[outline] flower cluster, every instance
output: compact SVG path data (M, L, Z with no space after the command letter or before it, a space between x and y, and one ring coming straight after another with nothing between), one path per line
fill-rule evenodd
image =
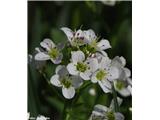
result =
M61 87L63 96L67 99L72 99L76 93L76 89L81 87L85 81L89 81L94 84L98 84L101 88L104 93L111 93L113 92L112 88L118 92L118 93L124 97L130 96L132 90L131 71L125 67L126 61L124 57L115 56L112 60L105 51L111 47L110 42L106 39L100 39L95 33L92 29L86 30L81 30L81 29L74 31L66 27L62 27L61 29L67 37L68 42L65 46L61 45L57 45L51 40L47 38L43 40L40 44L41 48L37 48L37 53L34 58L38 61L52 60L53 64L58 64L53 75L50 80L51 84L58 87ZM100 105L96 105L92 114L91 119L96 119L98 113L98 118L102 117L106 120L123 120L124 116L120 113L113 111L113 107L108 108L104 106ZM63 52L64 47L69 53L65 51L65 54L69 54L69 58L65 58Z

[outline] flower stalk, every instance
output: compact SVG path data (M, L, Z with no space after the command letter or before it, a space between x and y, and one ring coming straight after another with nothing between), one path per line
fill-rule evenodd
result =
M112 88L113 96L114 104L115 112L119 112L119 107L117 98L117 94L113 85L112 84Z

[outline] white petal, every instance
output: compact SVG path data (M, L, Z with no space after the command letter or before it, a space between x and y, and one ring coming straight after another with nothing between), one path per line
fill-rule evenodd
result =
M71 80L72 84L74 87L75 88L77 88L81 86L83 82L82 78L79 76L71 76Z
M91 78L91 82L96 83L98 82L98 80L96 76L97 72L96 72L92 74Z
M116 113L115 114L115 120L124 120L124 118L123 114L122 114L118 112Z
M94 111L98 112L103 114L104 113L108 111L108 108L107 107L103 105L98 104L94 106Z
M127 65L126 64L126 59L122 56L121 55L120 59L123 66Z
M62 27L61 29L66 35L69 41L71 42L71 40L74 36L73 35L73 31L70 29L66 27Z
M66 66L62 65L58 65L55 70L55 72L57 75L59 71L64 67Z
M101 83L108 88L111 89L112 86L111 85L110 81L109 81L105 79L106 80L101 80Z
M41 46L49 51L50 49L55 47L55 45L52 40L51 40L47 38L43 40L40 44Z
M102 119L106 120L104 119L105 115L103 111L102 113L98 111L99 112L95 111L92 111L92 114L89 120L104 120Z
M40 48L38 46L37 48L36 46L35 51L39 53L40 52L42 52Z
M40 52L35 55L35 60L44 61L45 60L49 60L50 58L50 56L49 55L44 53L45 52Z
M121 95L125 97L130 96L130 94L131 94L129 89L128 88L124 88L124 89L118 91Z
M126 76L126 77L130 77L131 76L131 72L128 68L124 68L124 69Z
M99 68L104 69L108 68L110 66L111 60L110 61L109 57L102 57L101 62L99 64Z
M100 51L103 56L108 57L107 53L104 51Z
M72 53L71 51L72 57L72 59L73 63L82 62L85 58L85 56L83 52L81 51L73 51Z
M55 59L51 58L51 60L54 64L58 64L61 63L63 56L62 52L60 55L59 53L59 56Z
M65 43L58 43L56 47L58 50L62 50L65 46Z
M30 53L28 56L28 63L31 63L33 61L33 57Z
M37 116L36 120L46 120L48 119L44 116L41 115Z
M132 86L132 82L131 78L127 78L127 83Z
M68 72L72 75L78 75L79 72L78 72L75 64L71 63L70 62L67 66L67 68Z
M99 67L98 60L95 58L90 58L86 60L86 63L89 65L91 72L95 72L98 68Z
M95 52L97 53L93 54L94 55L90 57L95 58L99 61L97 62L100 63L103 57L108 57L107 53L103 51L99 51L101 52Z
M122 80L124 80L125 81L127 77L126 78L126 73L124 69L124 68L119 67L118 70L119 68L119 78L117 79Z
M82 73L81 71L80 75L82 79L86 80L90 80L91 72L84 72Z
M97 36L96 36L94 31L91 29L84 31L84 35L88 42L89 43L90 43L94 40L96 40Z
M116 67L110 67L109 72L110 76L106 77L108 78L108 80L112 81L118 79L120 75L119 73L119 69Z
M132 87L129 85L127 88L132 95Z
M126 63L126 62L125 58L117 56L115 57L114 57L112 61L112 65L119 67L124 67Z
M110 6L114 6L116 4L116 0L101 0L103 4Z
M65 76L69 74L66 67L63 65L58 65L56 68L55 72L57 72L55 73L61 76Z
M75 36L75 38L82 38L83 37L84 39L84 34L82 30L78 29L80 30L76 31Z
M74 87L71 87L67 88L63 87L62 90L63 96L68 99L69 99L73 98L75 94L75 90Z
M62 86L60 80L59 79L59 75L56 74L52 76L50 81L51 83L52 84L58 87L61 87Z
M98 46L100 50L104 50L110 48L111 48L111 46L108 40L104 39L102 39L99 43L98 41L98 45L96 46Z
M108 93L112 91L108 88L108 85L104 84L100 81L98 81L99 84L102 89L105 93Z

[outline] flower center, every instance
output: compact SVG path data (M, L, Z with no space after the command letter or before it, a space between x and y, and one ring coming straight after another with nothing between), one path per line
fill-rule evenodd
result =
M59 52L57 49L58 48L53 48L48 52L50 53L48 53L50 57L54 59L58 56Z
M108 111L106 115L108 119L106 120L115 120L115 116L113 112L114 111L110 111L109 113Z
M94 49L97 45L97 40L93 40L90 44L90 46L94 47Z
M76 67L78 71L83 72L85 72L88 68L88 67L85 63L79 62L78 62Z
M122 81L116 81L116 83L115 87L119 90L123 89L125 87L125 83Z
M84 37L78 37L73 39L73 43L75 46L79 46L84 45Z
M95 53L97 50L97 40L93 40L87 47L87 50L92 53Z
M61 80L61 84L62 84L67 88L69 88L72 84L69 78L65 77Z
M107 73L105 70L99 70L96 75L96 77L98 80L102 80L106 77Z

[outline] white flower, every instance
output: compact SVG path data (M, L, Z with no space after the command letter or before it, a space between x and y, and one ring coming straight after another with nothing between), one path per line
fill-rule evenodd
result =
M90 120L124 120L124 118L123 114L122 114L119 112L114 112L114 109L113 109L109 107L109 108L103 105L98 104L94 106L94 110L93 110L91 115L89 119Z
M118 80L114 81L114 86L116 91L120 94L125 97L130 96L132 93L132 88L131 84L128 83L131 83L131 79L129 78L124 81L125 80Z
M75 93L75 89L79 87L81 84L82 86L82 82L83 82L81 78L78 76L69 76L69 74L65 66L59 65L58 67L57 65L56 71L55 69L56 74L52 76L50 81L51 81L52 84L58 87L62 87L62 93L65 98L70 99L74 97Z
M98 62L97 59L93 58L89 58L86 60L85 61L85 56L83 52L81 51L72 51L71 61L72 62L68 64L67 67L68 70L71 75L77 75L84 79L85 80L90 80L90 77L92 73L96 70L97 70L98 66Z
M30 65L31 61L32 63L33 57L30 53L28 56L28 62Z
M75 32L70 29L66 27L62 27L61 29L66 35L68 39L72 46L80 46L86 44L86 41L84 37L84 32L80 29L76 31Z
M130 77L131 75L131 73L129 69L125 67L126 63L126 61L123 57L119 57L117 56L112 60L112 64L118 66L120 73L120 75L118 79L114 81L114 84L115 90L123 96L126 97L131 95L132 93L132 81Z
M114 6L116 4L116 0L101 0L103 4L110 6Z
M132 107L129 107L129 111L132 112Z
M111 48L111 46L108 40L104 39L103 39L99 41L98 42L98 37L97 37L92 29L91 29L84 31L84 37L87 42L88 43L90 48L88 48L95 52L96 51L101 51L105 50L109 48Z
M38 120L47 120L47 118L45 116L41 115L40 115L35 119Z
M111 86L112 88L111 82L119 77L119 71L117 67L116 66L112 66L111 63L111 59L110 61L109 57L102 57L100 63L99 62L99 67L97 71L93 73L92 78L91 76L91 80L94 84L95 83L99 82L98 83L102 89L105 93L111 92Z
M89 90L89 94L93 96L97 95L96 94L96 92L95 88L90 88Z
M35 60L43 61L47 60L51 60L54 64L59 64L61 61L63 57L63 55L60 51L60 49L52 42L53 41L49 39L45 39L40 43L41 47L42 47L47 51L39 51L35 56Z

